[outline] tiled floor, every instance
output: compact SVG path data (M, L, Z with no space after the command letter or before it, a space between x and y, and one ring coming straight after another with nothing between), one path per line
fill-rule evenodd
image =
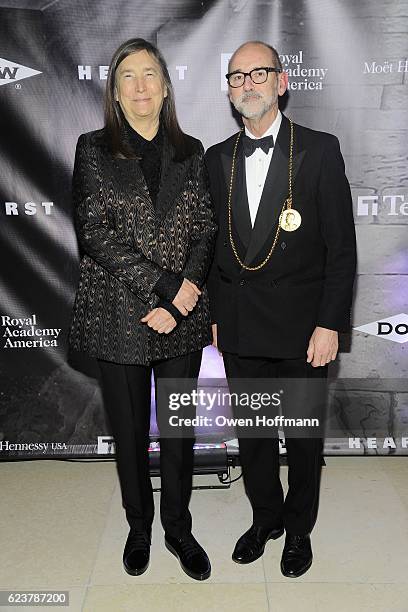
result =
M121 559L127 532L114 462L84 463L53 461L37 461L0 464L0 528L0 589L57 589L70 591L70 606L61 610L94 612L173 611L320 612L408 612L408 457L329 457L323 470L319 518L312 535L314 562L310 570L298 580L288 579L281 575L279 565L284 538L268 543L263 558L247 566L236 565L231 560L231 553L237 537L250 526L250 511L240 480L228 490L194 490L191 504L194 534L207 551L212 562L212 577L203 583L196 583L182 572L176 559L164 548L162 529L156 515L150 567L144 575L132 578L123 571ZM196 477L196 484L216 483L215 477ZM42 610L38 607L20 607L8 608L0 606L0 610ZM287 467L282 467L282 479L286 483Z

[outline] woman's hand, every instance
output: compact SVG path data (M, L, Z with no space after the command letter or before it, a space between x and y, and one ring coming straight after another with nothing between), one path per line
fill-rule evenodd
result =
M148 326L160 334L164 333L167 334L169 333L176 327L177 323L173 316L165 309L160 307L152 310L140 320L143 323L147 323Z
M187 279L184 279L182 284L179 290L172 303L179 311L182 315L187 316L189 312L193 310L197 302L201 292L196 285Z

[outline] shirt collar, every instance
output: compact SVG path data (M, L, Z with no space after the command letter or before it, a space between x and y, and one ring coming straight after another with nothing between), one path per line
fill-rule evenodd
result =
M161 149L162 141L162 126L160 122L159 128L157 133L151 141L147 140L143 137L130 125L125 118L125 130L129 143L136 152L140 151L145 150Z
M255 136L245 127L245 133L249 138L256 139L261 138L272 135L274 144L276 143L277 138L279 130L282 120L282 112L278 109L277 115L274 121L262 136L263 137L259 137Z

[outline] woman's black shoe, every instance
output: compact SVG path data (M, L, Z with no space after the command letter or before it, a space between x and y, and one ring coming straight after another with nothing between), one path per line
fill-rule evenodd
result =
M129 574L134 576L143 574L148 568L150 557L150 536L144 531L136 530L131 528L125 545L123 556L123 563L125 571Z
M179 538L175 538L165 534L165 547L177 557L184 572L192 578L196 580L205 580L211 575L211 567L208 555L191 534Z

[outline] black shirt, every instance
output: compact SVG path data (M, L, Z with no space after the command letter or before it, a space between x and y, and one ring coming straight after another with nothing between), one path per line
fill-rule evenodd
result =
M159 190L161 174L161 165L163 141L163 136L162 127L160 124L158 131L152 140L147 140L143 137L126 122L126 130L129 144L134 152L140 159L140 164L149 192L153 204L156 208L157 196Z

